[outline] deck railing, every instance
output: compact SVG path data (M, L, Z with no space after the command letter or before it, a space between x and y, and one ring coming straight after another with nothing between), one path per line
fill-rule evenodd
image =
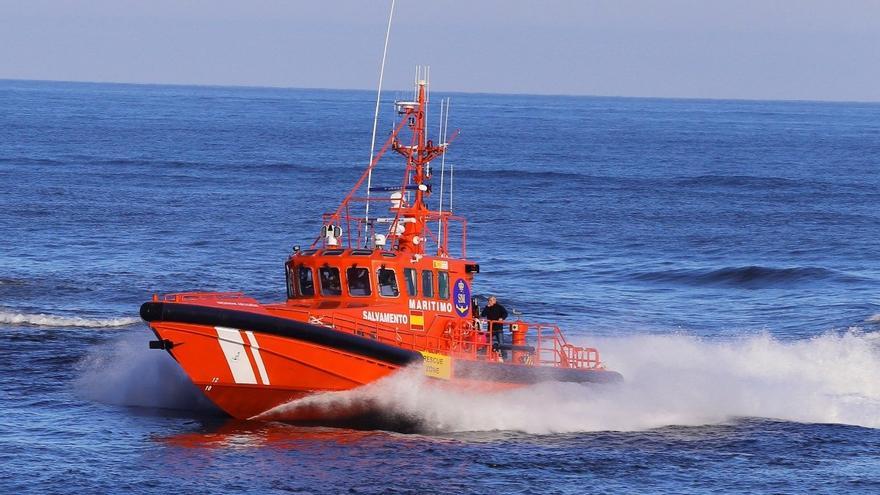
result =
M576 346L567 342L559 327L554 324L525 322L520 320L490 320L482 319L466 320L450 317L437 317L423 330L398 329L390 325L339 314L318 314L306 308L279 305L271 307L273 314L285 314L298 320L367 338L406 349L444 354L467 359L493 361L503 361L509 364L584 369L603 369L597 349ZM238 306L260 307L257 301L240 293L205 293L168 294L160 299L165 302L185 303L213 299L219 304L227 303ZM493 324L502 325L506 333L513 334L509 342L505 339L500 347L494 345L489 329Z
M435 318L431 326L422 331L396 329L386 324L367 322L357 318L338 314L318 316L307 310L290 308L283 310L298 313L306 321L407 349L453 355L457 357L478 360L503 361L510 364L546 366L585 369L603 369L598 351L594 348L576 346L567 342L558 325L517 321L490 321L483 319L466 322L453 318ZM503 342L500 348L494 347L488 327L490 323L502 324L508 329L513 324L524 333L525 341L520 344L513 342Z

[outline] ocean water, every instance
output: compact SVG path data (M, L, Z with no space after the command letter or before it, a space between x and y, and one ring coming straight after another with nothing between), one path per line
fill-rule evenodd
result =
M453 210L468 218L468 256L482 263L476 293L493 295L531 320L560 322L572 341L598 346L607 364L627 378L620 387L592 388L569 384L543 384L495 396L435 390L409 371L356 391L314 399L322 402L370 400L389 413L375 425L298 426L282 423L229 421L208 405L166 354L146 348L151 334L138 317L138 307L153 294L186 290L240 290L267 301L284 298L283 261L294 244L308 244L318 233L321 213L335 208L368 161L373 96L370 92L0 81L0 345L0 490L14 493L879 493L880 486L880 108L878 104L680 100L461 94L433 94L452 97L451 127L462 129L445 162L455 169ZM381 165L374 183L396 183L400 164L390 159ZM380 130L390 127L390 105L384 105Z

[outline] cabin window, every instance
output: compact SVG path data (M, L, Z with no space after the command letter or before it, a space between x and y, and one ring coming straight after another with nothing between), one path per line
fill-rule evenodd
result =
M325 296L338 296L342 294L340 276L338 268L326 266L319 268L320 283L321 289L321 294Z
M312 270L308 267L301 265L298 268L299 292L301 296L314 296L314 286Z
M447 300L449 297L449 277L448 272L442 271L438 271L438 298L442 300Z
M380 292L380 295L388 297L397 297L399 294L395 273L393 269L380 268L378 271L378 280Z
M407 268L404 270L407 287L407 292L410 297L414 297L417 296L417 277L416 270L412 268Z
M291 266L286 264L285 267L285 272L287 295L288 299L295 297L295 279L293 275L293 271L291 270Z
M428 298L434 297L433 272L429 270L422 271L422 293L423 297Z
M354 266L347 269L346 274L348 285L349 294L352 296L357 296L359 297L371 295L371 290L369 273L369 269L364 267L354 267Z

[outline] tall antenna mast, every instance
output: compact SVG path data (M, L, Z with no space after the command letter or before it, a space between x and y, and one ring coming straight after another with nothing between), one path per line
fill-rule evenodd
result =
M383 83L385 65L395 4L395 0L391 0L391 3L384 45L379 78L372 130L371 147L370 152L369 171L367 179L367 200L365 204L365 242L369 242L369 219L370 193L372 173L372 167L374 158L376 138L382 87Z
M440 109L440 129L438 138L440 142L440 146L444 148L444 152L441 158L441 170L439 210L440 216L438 222L438 253L442 245L443 219L442 214L443 210L444 176L445 174L446 140L448 133L448 128L449 108L451 97L445 99L446 107L444 113L444 102L441 98ZM450 199L450 210L451 208L451 197Z
M425 100L426 104L424 107L424 126L426 137L427 137L429 128L428 123L428 114L430 98L430 66L426 65L425 68L425 77L426 85Z

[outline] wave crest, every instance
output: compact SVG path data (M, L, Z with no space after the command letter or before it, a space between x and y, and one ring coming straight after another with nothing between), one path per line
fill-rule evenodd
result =
M125 317L100 319L95 318L72 317L44 314L42 313L34 314L0 311L0 324L13 324L46 327L69 327L92 328L116 328L129 326L139 322L139 318Z
M711 270L701 270L679 269L645 272L635 274L632 278L641 281L660 283L671 283L702 286L719 286L753 288L791 286L826 281L850 281L853 277L829 269L818 267L801 267L777 268L751 265L739 267L727 267Z

